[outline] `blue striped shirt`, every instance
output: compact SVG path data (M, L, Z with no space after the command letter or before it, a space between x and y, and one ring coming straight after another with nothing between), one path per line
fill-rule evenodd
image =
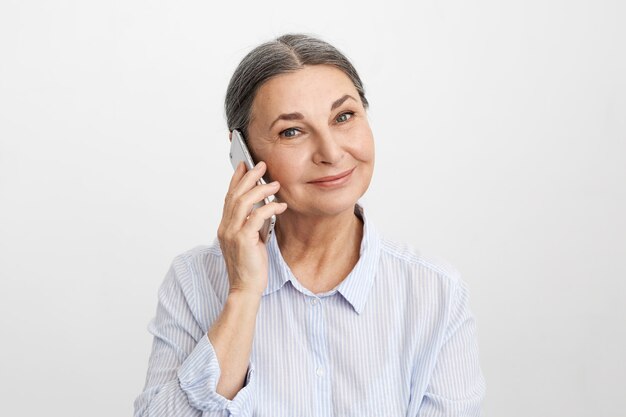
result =
M231 401L215 392L221 369L207 331L220 313L229 289L227 272L217 239L211 246L198 246L175 258L159 290L157 312L147 328L154 336L144 391L135 400L135 416L204 416L287 416L294 417L317 416L357 417L376 416L479 416L486 385L479 365L474 319L468 304L468 289L452 266L430 260L408 248L378 235L358 204L356 210L365 221L359 260L349 275L333 290L316 295L302 286L283 259L274 236L268 243L269 267L268 284L259 307L250 361L244 386Z

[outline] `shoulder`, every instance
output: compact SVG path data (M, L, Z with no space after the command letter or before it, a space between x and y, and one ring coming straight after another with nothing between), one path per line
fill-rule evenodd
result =
M177 268L191 270L200 265L205 265L218 262L222 262L222 254L217 238L211 245L199 245L185 251L175 256L172 263Z
M397 279L401 279L418 280L421 284L431 283L453 292L459 287L463 285L460 273L457 268L445 259L439 256L419 250L407 243L403 242L399 242L385 237L380 237L381 263L381 267L392 276Z
M175 256L171 264L170 270L161 291L165 297L169 297L182 294L190 308L196 321L204 328L208 328L209 324L216 318L220 311L227 294L229 286L228 277L223 257L217 239L210 245L198 245Z
M430 328L434 333L443 331L442 323L449 323L452 313L468 303L469 289L458 269L445 259L433 254L420 251L408 244L382 238L381 242L379 275L382 279L378 279L377 287L381 293L389 294L402 305L407 315L412 319L419 318L423 321L430 323Z
M217 238L211 245L198 245L181 253L174 257L171 267L177 278L184 286L190 286L192 290L196 290L200 287L210 284L219 287L223 286L218 284L225 272L225 266L222 253Z
M198 245L181 253L176 256L176 259L186 260L187 261L194 260L202 258L202 259L214 257L215 258L222 258L222 253L220 248L218 239L216 238L212 244L208 245Z

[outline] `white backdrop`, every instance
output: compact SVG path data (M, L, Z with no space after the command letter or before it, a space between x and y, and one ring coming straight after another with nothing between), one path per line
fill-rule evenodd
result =
M142 391L151 343L146 327L155 312L157 290L174 256L188 249L213 242L231 170L222 104L229 77L240 59L255 45L289 31L317 34L350 56L364 81L377 148L377 164L373 183L363 202L380 231L453 263L470 286L488 392L485 409L488 416L623 416L626 339L626 2L619 0L580 0L379 2L369 7L358 2L254 3L191 1L39 1L2 1L0 19L0 416L131 416L133 399Z

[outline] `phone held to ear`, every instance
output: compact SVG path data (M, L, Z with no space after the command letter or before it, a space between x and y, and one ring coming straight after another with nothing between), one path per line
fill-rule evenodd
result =
M245 163L246 169L250 170L254 168L255 164L247 147L244 138L240 131L234 129L232 132L231 144L229 156L234 170L242 160ZM260 236L263 241L267 242L273 232L277 216L273 215L265 221L260 231ZM274 195L270 195L262 201L255 204L253 210L274 201L275 199ZM258 185L266 184L265 178L260 178L257 182Z

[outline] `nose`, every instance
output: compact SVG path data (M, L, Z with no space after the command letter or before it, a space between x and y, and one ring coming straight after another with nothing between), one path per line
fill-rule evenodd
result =
M317 164L335 165L344 157L345 152L340 143L338 137L335 137L329 129L326 129L322 131L318 131L315 142L315 150L313 154L313 161Z

